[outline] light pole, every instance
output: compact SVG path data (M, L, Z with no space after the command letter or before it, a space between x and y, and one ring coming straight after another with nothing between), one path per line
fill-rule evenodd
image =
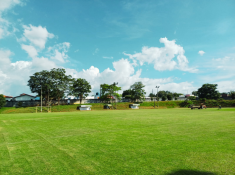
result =
M157 90L157 95L158 107L159 109L159 105L158 92L158 88L161 86L156 86Z
M41 113L42 111L42 83L41 85Z
M117 110L117 101L115 97L115 107ZM114 81L114 87L119 84L117 83L119 82L115 83Z

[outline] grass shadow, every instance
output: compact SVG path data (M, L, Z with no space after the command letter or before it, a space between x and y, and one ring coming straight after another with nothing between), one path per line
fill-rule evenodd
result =
M167 175L217 175L217 174L209 172L202 171L190 170L179 170L169 173L165 174Z

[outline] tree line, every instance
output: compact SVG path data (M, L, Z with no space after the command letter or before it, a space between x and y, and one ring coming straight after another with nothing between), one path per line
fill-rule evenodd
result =
M32 93L36 93L45 100L48 105L51 103L51 100L58 100L59 105L60 100L67 95L71 95L79 98L81 103L83 98L87 97L91 90L91 86L89 82L84 79L80 78L74 78L70 75L66 75L65 69L61 68L54 68L49 71L45 70L34 73L30 78L28 82L28 86L29 86ZM121 90L121 87L117 87L118 83L114 83L112 84L101 84L100 87L101 92L100 93L100 100L105 101L110 101L114 99L120 99L122 95L117 92ZM140 100L144 99L146 93L144 89L145 86L141 82L137 82L130 86L130 91L131 99L135 100L139 99Z
M46 104L50 105L52 100L58 100L59 105L60 100L66 96L71 95L79 98L81 103L83 99L88 96L91 91L91 87L90 83L86 80L81 78L74 78L70 75L66 75L65 69L61 68L54 68L49 71L45 70L33 74L28 81L28 85L32 93L36 93L45 100ZM118 83L108 84L100 84L100 100L108 102L114 99L120 99L122 96L133 101L140 100L144 100L146 93L144 89L145 85L141 82L136 82L128 88L130 89L124 90L122 94L119 94L118 91L122 90L121 87L117 87ZM197 96L202 99L219 99L221 94L217 89L218 84L203 84L202 87L197 90L192 92L193 95ZM150 93L149 95L152 99L157 97L162 99L163 101L168 100L172 100L174 97L176 101L178 96L183 94L167 91L161 90L156 94ZM6 103L4 96L0 93L0 107L4 106ZM232 99L235 99L235 91L231 91L228 93ZM189 97L192 98L196 97Z

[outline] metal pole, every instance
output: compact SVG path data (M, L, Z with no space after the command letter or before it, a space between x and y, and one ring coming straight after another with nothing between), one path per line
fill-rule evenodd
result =
M155 97L153 97L154 99L154 109L155 107Z
M157 89L157 97L158 103L158 107L159 109L159 104L158 91L158 87Z
M42 84L41 86L41 113L42 111Z
M158 88L161 86L156 86L157 90L157 95L158 107L159 109L159 105L158 92Z

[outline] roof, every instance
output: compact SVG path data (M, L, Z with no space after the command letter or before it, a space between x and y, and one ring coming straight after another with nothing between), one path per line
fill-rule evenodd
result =
M13 97L15 98L23 96L29 96L34 98L36 97L28 94L23 93L21 94L20 95L20 96Z
M4 95L5 98L14 98L11 96L6 96Z

